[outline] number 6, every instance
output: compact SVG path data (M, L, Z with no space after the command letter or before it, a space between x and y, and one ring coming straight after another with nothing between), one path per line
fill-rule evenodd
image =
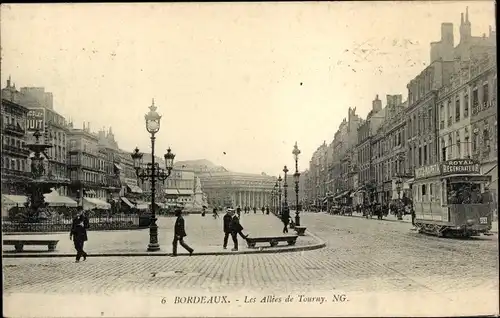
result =
M162 297L161 304L165 304L166 302L166 301L165 297Z

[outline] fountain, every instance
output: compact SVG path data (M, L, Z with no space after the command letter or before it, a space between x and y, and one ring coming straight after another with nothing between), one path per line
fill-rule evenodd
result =
M45 201L44 194L50 193L52 188L56 188L60 186L69 184L69 179L56 179L50 171L46 174L44 163L44 159L49 160L49 157L45 151L53 146L49 144L40 142L41 133L37 130L33 135L35 138L35 143L26 144L26 147L33 153L33 157L31 157L31 169L32 179L26 183L26 191L29 195L29 199L27 203L28 211L27 217L29 221L36 221L39 219L40 209L45 207Z

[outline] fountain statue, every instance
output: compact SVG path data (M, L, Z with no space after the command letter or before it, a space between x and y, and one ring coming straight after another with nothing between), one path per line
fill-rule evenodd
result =
M49 144L40 142L41 133L37 130L33 135L36 141L25 145L33 154L31 158L31 173L32 177L30 181L27 182L26 187L26 191L29 196L27 207L28 207L28 219L32 220L37 220L41 210L45 205L44 194L50 193L52 188L55 188L60 186L69 184L69 179L56 179L50 171L46 175L46 170L44 164L44 159L50 159L45 151L53 146Z
M201 212L204 205L205 207L206 205L206 197L204 197L204 194L202 190L200 178L196 176L195 179L195 183L193 199L191 203L186 204L185 209L186 211L191 212Z

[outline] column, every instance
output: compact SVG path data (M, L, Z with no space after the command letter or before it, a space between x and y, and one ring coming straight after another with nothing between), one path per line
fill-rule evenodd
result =
M238 191L239 201L238 200L238 204L241 208L243 206L242 201L242 195L241 191Z

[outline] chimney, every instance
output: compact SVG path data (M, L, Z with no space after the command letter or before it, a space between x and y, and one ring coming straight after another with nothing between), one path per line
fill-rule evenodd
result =
M375 112L377 112L381 110L382 108L382 102L379 98L379 95L377 94L375 99L372 102L372 110Z

